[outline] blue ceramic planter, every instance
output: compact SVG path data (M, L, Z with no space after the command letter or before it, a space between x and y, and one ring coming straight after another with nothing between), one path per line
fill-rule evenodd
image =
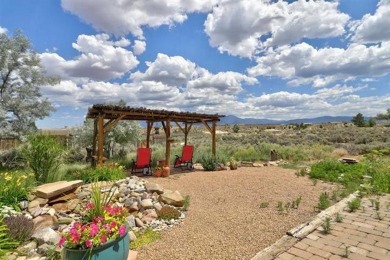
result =
M84 250L64 248L62 258L64 260L89 260L87 259L96 260L126 260L128 256L130 247L129 245L130 241L128 232L125 236L120 237L115 240L110 241L103 245L95 248L91 250L89 249L84 249Z

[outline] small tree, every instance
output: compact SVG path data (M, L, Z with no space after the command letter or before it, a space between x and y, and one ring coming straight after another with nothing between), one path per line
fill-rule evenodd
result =
M373 127L377 124L376 123L375 119L371 118L370 118L367 123L367 124L369 127Z
M239 131L239 127L236 123L233 127L233 131L234 133L238 133Z
M352 118L351 122L355 125L359 127L364 127L366 124L363 114L359 113L354 117Z
M382 113L378 114L377 113L376 119L379 120L384 120L388 121L389 124L390 122L390 109L387 109L386 113L380 114Z
M4 33L0 34L0 135L14 137L21 139L29 132L36 130L35 121L49 115L53 108L51 104L46 98L42 98L39 87L43 85L56 84L56 79L45 77L38 55L30 49L30 44L28 40L20 31L16 31L13 37L9 37Z

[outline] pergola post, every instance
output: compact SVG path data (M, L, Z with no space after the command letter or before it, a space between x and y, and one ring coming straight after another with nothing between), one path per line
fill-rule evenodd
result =
M146 142L147 140L146 147L149 148L150 146L150 139L151 131L153 126L153 122L147 121L147 135Z
M216 155L216 121L213 121L212 124L212 153L215 157Z
M99 166L103 165L103 155L104 137L104 118L103 114L100 113L98 116L97 129L98 137L98 141L97 158L97 162Z
M165 166L170 166L170 147L171 143L170 136L170 127L171 122L170 118L167 118L166 120L166 124L164 130L165 128L166 140L166 151Z
M96 145L97 141L97 131L98 133L97 127L97 123L98 119L96 118L95 117L94 124L94 129L92 145L92 153L91 166L94 167L96 166L96 161L94 159L97 153L96 149L97 149Z

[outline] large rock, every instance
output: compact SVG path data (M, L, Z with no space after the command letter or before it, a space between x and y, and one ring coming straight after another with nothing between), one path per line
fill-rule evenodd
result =
M45 228L50 227L55 223L56 223L56 218L49 215L41 215L33 219L34 227L34 231L37 232Z
M158 184L152 183L147 183L146 182L145 187L147 191L147 192L152 193L156 192L158 195L159 193L159 195L164 193L164 189Z
M37 187L35 191L35 194L39 197L49 199L60 195L70 191L75 190L75 189L83 184L83 180L77 180L75 181L62 181L51 183L44 184Z
M153 204L152 199L143 199L141 202L141 206L145 209L153 208Z
M181 194L177 191L165 190L164 193L159 196L159 201L161 201L169 205L175 206L178 207L182 207L184 202L184 199Z
M49 227L48 227L34 233L34 234L31 236L37 240L39 244L48 243L57 245L60 239L60 235L55 231Z

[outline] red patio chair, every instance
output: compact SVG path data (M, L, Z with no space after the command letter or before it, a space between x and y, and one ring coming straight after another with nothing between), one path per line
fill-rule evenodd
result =
M180 167L182 169L186 167L188 168L186 169L193 169L193 161L192 163L194 147L191 145L185 145L184 147L183 145L182 155L180 158L177 154L174 164L174 168L178 168Z
M136 161L133 159L131 174L143 172L143 175L152 175L151 162L151 148L144 148L142 147L137 149L137 156Z

